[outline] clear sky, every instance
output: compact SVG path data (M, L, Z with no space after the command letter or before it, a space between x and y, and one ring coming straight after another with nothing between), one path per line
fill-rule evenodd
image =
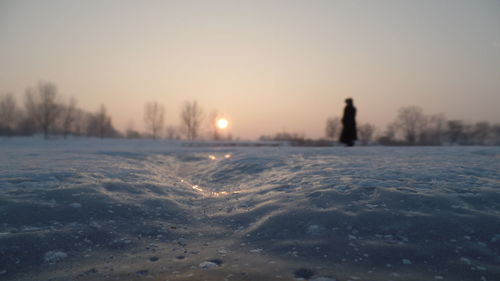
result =
M197 100L208 114L215 109L229 117L232 135L247 139L284 130L306 134L309 138L323 136L326 117L341 116L345 97L353 97L358 110L358 122L370 122L382 127L395 118L398 108L408 105L421 106L427 114L444 113L451 119L500 121L500 1L462 0L323 1L315 0L190 1L62 0L0 0L0 92L12 92L21 103L26 88L41 80L55 82L64 96L75 96L80 107L94 111L104 102L117 128L124 129L130 124L142 131L144 103L154 100L164 104L167 110L166 124L178 125L180 107L185 100Z

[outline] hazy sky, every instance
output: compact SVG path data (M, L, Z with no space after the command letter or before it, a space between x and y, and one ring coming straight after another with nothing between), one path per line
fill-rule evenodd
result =
M131 124L142 131L144 102L156 100L166 105L166 123L178 125L180 107L185 100L197 100L207 114L216 109L229 118L233 135L243 138L253 138L283 130L304 133L311 138L324 135L325 118L341 115L345 97L353 97L358 110L358 122L370 122L382 127L395 118L398 108L408 105L421 106L426 113L445 113L448 117L474 121L485 120L500 122L500 1L463 0L323 1L236 1L142 1L0 0L0 92L13 92L21 103L26 88L41 80L55 82L64 96L75 96L80 107L94 111L103 103L107 106L117 128L124 129Z

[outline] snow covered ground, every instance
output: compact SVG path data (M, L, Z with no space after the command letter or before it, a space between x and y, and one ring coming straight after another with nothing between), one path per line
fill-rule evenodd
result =
M187 147L178 142L136 140L104 140L82 139L46 141L32 138L0 139L0 280L313 280L317 281L378 280L500 280L500 147L342 147L320 148L272 147Z

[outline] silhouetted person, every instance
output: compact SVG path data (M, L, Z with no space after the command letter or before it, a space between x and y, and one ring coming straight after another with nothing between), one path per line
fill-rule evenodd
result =
M357 131L355 117L356 113L356 109L353 105L353 101L351 97L345 100L346 104L343 115L342 120L343 127L340 138L340 141L348 146L354 146L354 143L357 138Z

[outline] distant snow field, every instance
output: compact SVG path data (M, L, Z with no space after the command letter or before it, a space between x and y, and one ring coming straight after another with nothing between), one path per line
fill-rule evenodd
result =
M138 140L95 140L91 139L51 140L14 138L0 140L0 280L259 280L365 281L414 280L465 280L500 281L500 147L355 147L307 148L285 147L189 147L180 142Z

